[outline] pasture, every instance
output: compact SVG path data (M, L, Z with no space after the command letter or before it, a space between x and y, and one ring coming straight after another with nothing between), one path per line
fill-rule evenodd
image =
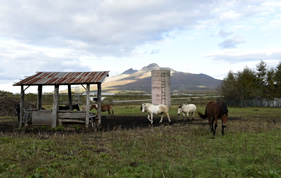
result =
M208 121L201 119L196 113L194 121L184 120L182 115L178 117L177 112L178 105L173 105L170 111L171 121L170 125L165 115L163 123L159 125L160 116L155 116L153 126L147 119L147 114L140 111L140 105L114 105L115 117L106 118L107 113L103 113L102 126L99 130L84 131L83 125L66 125L53 130L45 127L24 129L13 129L16 121L16 117L1 117L0 129L11 128L0 132L0 177L7 177L281 177L281 115L280 108L235 108L229 107L229 118L224 136L221 135L221 120L219 120L216 137L212 135L209 128ZM205 105L198 106L197 110L204 112Z

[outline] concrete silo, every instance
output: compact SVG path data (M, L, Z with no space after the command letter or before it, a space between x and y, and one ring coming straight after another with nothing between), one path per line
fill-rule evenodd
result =
M170 78L170 70L161 69L159 70L153 70L151 71L152 85L152 104L158 105L159 104L164 104L170 106L171 104L171 97Z

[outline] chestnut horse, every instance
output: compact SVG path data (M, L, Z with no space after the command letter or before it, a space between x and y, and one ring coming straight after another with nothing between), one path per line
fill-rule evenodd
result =
M227 124L226 125L228 118L228 111L226 103L220 100L216 101L211 101L207 103L205 111L205 114L203 114L199 112L198 113L201 118L204 119L208 118L209 123L211 131L215 137L215 135L217 126L218 119L221 118L222 122L222 135L224 135L224 128L225 128ZM215 126L214 124L215 121Z
M112 105L110 104L102 104L101 106L101 110L102 112L106 112L107 110L108 113L107 118L113 116L114 114L114 109ZM94 109L98 110L98 104L93 104L92 106L91 104L90 110Z

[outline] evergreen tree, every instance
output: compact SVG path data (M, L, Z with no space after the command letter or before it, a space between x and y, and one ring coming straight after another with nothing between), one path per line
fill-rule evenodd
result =
M236 74L235 74L231 71L230 71L225 79L223 79L221 87L221 92L224 97L228 99L235 100L237 99L237 78Z
M257 78L256 79L258 88L257 86L257 97L258 95L261 99L261 102L264 97L265 99L266 84L267 70L267 66L265 62L263 61L261 61L257 66L256 70L257 70L256 74Z
M237 82L238 96L240 100L240 104L241 108L243 105L243 101L246 99L250 99L254 96L256 95L256 76L254 72L255 71L253 71L247 67L241 72L238 72L237 75Z
M276 91L277 89L276 97L281 98L281 61L280 61L276 68L274 78L275 84L277 88Z
M266 86L264 95L266 99L270 99L271 100L275 98L276 96L277 98L277 89L275 83L274 76L275 78L275 72L273 68L272 68L268 70L266 80Z

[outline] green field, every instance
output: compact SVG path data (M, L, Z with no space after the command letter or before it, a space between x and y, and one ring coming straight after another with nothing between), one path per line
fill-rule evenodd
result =
M182 116L177 116L176 105L170 109L171 117L175 124L168 124L166 117L163 124L151 126L147 120L147 127L127 129L116 128L109 131L67 132L60 130L51 132L45 129L34 132L24 132L24 130L17 130L13 132L0 132L0 177L281 177L281 108L235 108L229 107L229 118L228 125L225 131L225 136L221 135L221 124L220 120L215 138L211 134L206 120L199 119L197 114L195 120L191 122L176 122L182 120ZM119 119L126 116L142 117L146 123L146 114L140 112L140 105L115 105L115 112ZM199 106L198 111L204 111L204 106Z

